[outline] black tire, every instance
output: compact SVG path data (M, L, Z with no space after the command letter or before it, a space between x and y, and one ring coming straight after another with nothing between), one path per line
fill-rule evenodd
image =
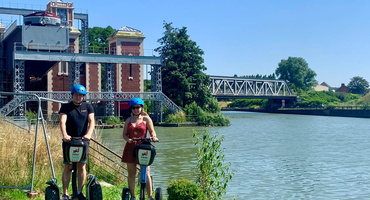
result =
M101 185L97 183L96 183L90 187L90 192L89 197L90 195L90 200L103 200L103 197Z
M45 190L45 200L59 200L59 196L58 192L54 187L50 186L48 186Z
M125 188L127 187L123 188L122 193L122 200L130 200L131 196L131 194L129 188Z
M156 188L155 193L155 200L162 200L163 198L162 189L160 188Z

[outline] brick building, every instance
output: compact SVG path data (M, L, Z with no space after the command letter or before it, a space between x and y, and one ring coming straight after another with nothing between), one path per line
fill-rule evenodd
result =
M87 18L87 14L75 13L72 2L50 1L47 5L45 11L34 11L8 8L10 12L24 16L24 22L19 25L16 21L6 29L0 25L0 34L1 38L0 47L0 91L11 92L36 91L58 92L63 91L69 91L73 84L84 84L89 92L102 92L102 80L107 81L106 90L112 92L144 92L144 78L143 65L138 63L143 55L143 44L145 37L139 30L128 27L123 27L113 33L109 39L109 49L104 51L107 55L96 54L87 50ZM60 103L49 102L42 108L50 115L59 112ZM80 19L83 23L82 31L75 28L74 23L75 19ZM0 108L12 101L10 97L0 99ZM130 61L115 61L122 60L121 56ZM102 68L109 71L102 74ZM127 59L130 55L131 59Z

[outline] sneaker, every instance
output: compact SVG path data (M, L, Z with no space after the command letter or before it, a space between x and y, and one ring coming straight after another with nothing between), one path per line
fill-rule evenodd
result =
M69 196L65 194L62 195L62 200L69 200Z
M82 200L87 200L85 196L84 196L82 192L76 196L79 198L77 199Z

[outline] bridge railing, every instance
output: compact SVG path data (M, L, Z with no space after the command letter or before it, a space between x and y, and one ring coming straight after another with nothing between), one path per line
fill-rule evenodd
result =
M146 101L157 101L162 102L164 106L173 112L177 112L183 110L178 106L165 95L160 92L88 92L85 98L86 101L128 101L135 97L139 97ZM71 93L66 91L53 92L37 91L25 91L27 92L15 93L5 93L0 92L0 94L10 94L14 95L14 98L4 106L0 108L0 115L7 115L16 109L20 105L28 101L36 101L38 97L55 100L62 101L71 101L72 97Z

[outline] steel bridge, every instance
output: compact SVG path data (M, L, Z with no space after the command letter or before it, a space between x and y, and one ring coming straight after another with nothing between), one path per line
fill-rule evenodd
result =
M139 97L146 101L152 101L157 103L165 107L173 112L181 111L181 108L177 106L174 102L161 92L89 92L85 97L86 101L94 102L103 101L113 102L128 101L135 97ZM66 102L72 99L71 93L68 91L56 92L34 91L26 91L18 93L10 92L0 92L0 96L3 95L14 95L14 98L4 106L0 108L0 114L5 116L11 113L21 105L27 102L36 101L40 98L47 100L62 101ZM162 112L155 112L156 116L155 117L160 123L163 119Z
M296 99L296 96L292 94L287 84L284 80L251 79L234 77L218 76L210 76L211 81L208 87L211 91L212 95L218 99L233 98L256 98L279 99Z

